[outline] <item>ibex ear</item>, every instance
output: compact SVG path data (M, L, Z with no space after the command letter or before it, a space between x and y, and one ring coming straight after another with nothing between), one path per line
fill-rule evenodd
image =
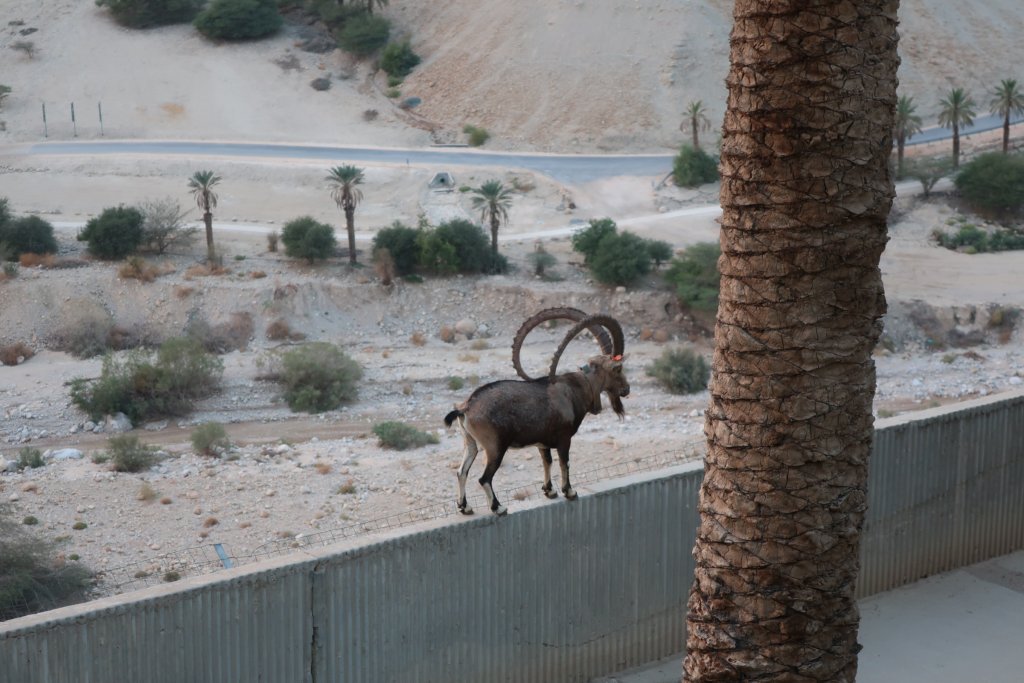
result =
M589 363L588 363L580 367L580 372L581 370L584 374L588 374L591 372L592 368L591 364Z

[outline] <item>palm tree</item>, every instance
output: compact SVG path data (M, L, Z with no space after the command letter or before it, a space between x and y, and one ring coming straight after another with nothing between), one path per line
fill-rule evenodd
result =
M511 206L511 196L512 190L503 186L499 180L489 180L477 188L473 188L472 204L474 209L480 209L481 222L490 223L492 253L498 254L498 233L500 225L508 222L508 210Z
M698 134L698 129L706 131L710 129L711 123L710 119L706 116L706 109L701 100L691 102L687 106L686 113L686 117L681 127L683 130L688 120L690 125L692 138L694 149L700 149Z
M1024 114L1024 95L1018 87L1017 81L1013 79L1004 79L994 91L990 104L990 112L1003 117L1003 150L1004 154L1008 153L1010 124L1011 115L1017 115Z
M897 177L903 178L904 162L904 153L906 140L922 130L922 118L916 114L916 106L913 102L913 97L900 96L897 102L895 117L895 134L897 146Z
M976 104L968 93L963 88L953 88L940 103L941 108L938 121L941 126L953 129L953 169L958 168L959 163L960 149L959 131L961 126L970 126L973 122L973 118L976 114L974 110Z
M352 165L344 165L331 168L327 180L332 183L331 196L340 209L345 213L350 265L356 263L355 231L354 222L355 208L362 199L362 193L357 186L363 182L363 170Z
M380 8L385 8L388 4L389 0L365 0L366 9L368 13L372 15L373 11L375 5Z
M721 282L710 398L704 421L708 443L695 550L695 579L688 602L685 681L853 681L856 672L858 613L854 595L866 501L867 467L873 436L874 350L886 307L879 267L894 190L890 169L897 80L897 0L862 0L852 5L824 0L735 0L721 160Z
M217 196L213 190L214 186L222 179L212 171L196 171L188 182L188 186L194 196L197 206L203 213L203 220L205 225L208 256L208 261L212 263L215 259L212 222L212 209L217 207Z

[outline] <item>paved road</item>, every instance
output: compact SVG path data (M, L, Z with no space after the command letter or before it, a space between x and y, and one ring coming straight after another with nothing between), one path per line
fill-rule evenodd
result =
M431 166L440 171L452 166L484 166L527 170L541 173L566 184L575 184L616 176L665 176L672 168L672 155L558 155L488 152L462 148L401 149L255 143L216 143L193 141L65 141L39 143L22 146L20 152L32 155L167 155L205 157L212 156L282 160L321 160L327 165L354 163Z
M998 129L1003 126L1003 117L994 115L975 116L973 125L962 128L960 132L961 136ZM939 127L930 127L908 139L907 144L912 145L923 144L953 138L951 129ZM1024 115L1011 116L1011 125L1024 121Z

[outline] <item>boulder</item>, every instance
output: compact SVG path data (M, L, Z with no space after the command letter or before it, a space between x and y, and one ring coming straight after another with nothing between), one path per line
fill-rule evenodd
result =
M104 431L111 433L120 433L130 431L134 428L131 421L125 414L119 412L111 416L105 417Z
M471 319L466 318L458 321L455 325L455 331L460 334L470 337L477 331L477 324Z
M77 449L71 448L65 448L63 449L55 450L50 453L49 458L55 461L78 460L83 458L84 456L83 452Z

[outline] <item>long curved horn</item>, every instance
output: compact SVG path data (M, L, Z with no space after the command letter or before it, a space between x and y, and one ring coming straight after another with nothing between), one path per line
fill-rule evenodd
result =
M621 355L624 349L624 336L620 323L610 316L603 314L595 314L578 321L563 339L555 353L549 371L549 379L554 379L557 371L557 365L563 352L574 338L585 329L591 329L595 327L600 327L605 336L610 338L610 344L601 344L603 354Z
M586 313L577 309L569 307L554 307L540 311L526 320L521 326L515 335L512 347L512 361L518 375L523 379L529 381L533 380L522 367L520 360L521 347L529 333L541 324L550 320L565 319L578 323L588 317ZM614 346L614 341L605 329L596 324L589 327L597 339L604 353L610 353Z

